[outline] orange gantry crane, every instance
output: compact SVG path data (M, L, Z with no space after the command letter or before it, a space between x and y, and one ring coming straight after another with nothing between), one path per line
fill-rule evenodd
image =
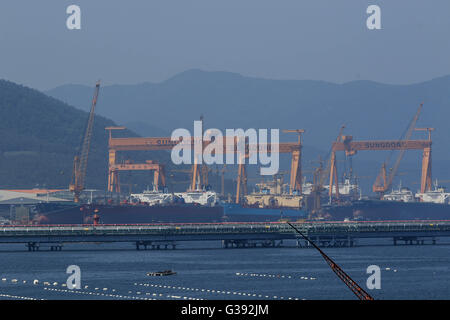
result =
M116 152L111 152L111 148L109 154L108 177L108 191L120 193L121 191L119 173L121 171L153 171L154 174L153 183L155 189L158 190L160 184L164 187L166 186L165 169L164 165L151 160L146 160L145 163L133 163L132 161L128 160L123 163L116 163ZM123 126L117 127L106 127L105 130L109 131L109 144L113 138L112 137L112 130L122 130L127 129Z
M175 145L179 144L181 140L175 141L168 137L147 137L125 138L111 138L111 130L116 129L125 129L122 127L109 127L105 129L110 130L108 146L109 150L109 176L108 181L112 182L116 181L114 177L114 169L117 168L116 159L117 152L122 151L128 151L171 150ZM305 130L300 129L296 130L289 130L286 132L296 132L299 136L298 142L277 143L278 153L292 153L290 190L291 194L295 190L301 190L301 184L302 180L301 173L301 151L302 145L300 136ZM236 198L236 202L239 202L241 193L246 193L246 175L245 162L238 165L238 178ZM192 176L191 189L195 189L199 176L200 172L203 172L203 182L207 181L207 170L203 168L199 170L196 156L194 156L193 172ZM251 150L259 153L268 150L270 153L275 144L269 143L266 145L260 144L256 146L252 145L246 144L245 149L245 155L243 157L248 158ZM223 137L223 151L216 150L224 154L228 152L239 153L236 138L231 149L229 147L227 137ZM190 142L182 142L190 144L193 148L196 137L192 137ZM114 192L113 183L108 183L108 190ZM202 141L203 149L212 141Z
M332 146L330 176L329 187L329 195L331 199L333 190L336 190L336 197L339 201L339 189L337 177L336 151L345 151L346 156L353 156L359 151L367 150L370 151L380 151L401 150L393 169L387 177L386 166L384 163L380 174L374 184L373 191L382 194L390 187L404 153L407 150L423 150L421 180L421 191L422 193L431 189L431 147L432 143L431 136L431 132L434 128L415 128L416 122L422 108L421 104L407 131L404 139L398 140L381 140L353 141L353 136L342 135L339 141L334 142ZM428 139L422 140L410 140L411 134L414 129L419 130L424 130L428 131ZM380 184L383 179L383 185Z
M388 177L387 175L386 166L386 161L382 166L380 173L377 178L373 186L373 192L379 193L380 197L391 187L394 178L397 173L400 163L405 153L406 149L402 148L399 152L398 156L394 165ZM407 129L406 133L402 140L410 140L412 134L415 129L416 124L423 106L421 103L416 113ZM380 182L383 181L383 184ZM431 173L431 167L430 170Z
M108 191L120 193L121 192L119 176L119 171L153 171L154 173L153 185L155 190L159 190L160 183L164 187L166 186L166 182L165 175L164 165L155 162L147 159L145 163L133 163L130 161L125 161L125 163L113 164L109 166L108 185Z
M86 128L79 153L74 157L73 170L71 182L69 185L69 191L74 192L74 202L79 202L81 193L84 188L84 182L86 174L88 158L93 127L95 113L95 109L97 102L100 86L100 81L97 81L95 88L88 120Z

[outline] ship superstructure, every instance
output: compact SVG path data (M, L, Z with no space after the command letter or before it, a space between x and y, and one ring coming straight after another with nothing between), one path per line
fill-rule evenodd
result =
M175 198L173 194L161 191L162 190L157 190L154 185L153 190L148 189L140 193L130 195L130 203L142 203L150 205L150 206L155 205L168 205L173 203Z
M299 209L303 207L303 196L295 190L291 195L287 190L288 185L283 183L282 175L276 175L272 181L260 183L256 184L256 191L244 197L245 205L250 207L269 208L288 208Z
M268 182L264 182L256 184L256 190L250 194L244 197L244 202L240 204L232 204L230 203L224 204L224 213L227 219L231 221L268 221L291 220L296 220L305 219L307 214L304 208L304 197L297 191L293 191L292 194L288 192L288 185L283 183L282 175L275 175L273 180Z
M382 196L382 200L392 201L409 202L413 202L417 201L413 193L409 188L403 187L400 186L397 190L393 190L389 193L385 194Z
M173 193L176 198L184 203L210 207L219 206L219 195L214 191L209 188L201 188L198 182L196 190L188 190L185 192Z
M422 202L428 202L432 203L445 204L449 205L450 203L450 193L446 192L444 187L438 185L437 180L434 186L434 189L429 191L416 193L416 198L420 200Z

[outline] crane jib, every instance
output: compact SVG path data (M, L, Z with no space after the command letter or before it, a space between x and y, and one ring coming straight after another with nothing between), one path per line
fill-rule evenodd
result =
M84 188L84 180L86 175L88 158L93 127L95 112L95 108L97 103L100 86L100 80L96 84L90 112L85 132L83 137L81 149L79 155L76 155L74 159L74 171L72 177L72 181L68 189L74 191L74 201L79 203L79 197L81 192Z

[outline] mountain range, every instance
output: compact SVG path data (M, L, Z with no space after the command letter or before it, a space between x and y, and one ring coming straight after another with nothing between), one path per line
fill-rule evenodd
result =
M104 106L98 113L122 125L127 126L142 135L152 136L169 135L175 128L186 128L192 131L194 121L203 114L206 128L256 128L305 129L304 142L306 147L327 150L335 139L342 125L346 126L346 134L353 135L355 139L399 139L414 115L420 103L425 104L417 126L436 127L433 134L435 159L450 160L450 153L445 143L450 140L450 127L447 122L450 117L450 76L443 77L420 83L407 85L392 85L366 81L357 81L341 84L319 81L295 80L274 80L253 78L227 72L209 72L198 70L188 70L160 83L143 83L135 85L113 85L104 87L101 96ZM86 102L92 94L92 87L68 84L49 90L47 94L85 111L90 107ZM424 137L417 133L415 137ZM283 137L286 140L296 138ZM374 159L372 154L367 159Z

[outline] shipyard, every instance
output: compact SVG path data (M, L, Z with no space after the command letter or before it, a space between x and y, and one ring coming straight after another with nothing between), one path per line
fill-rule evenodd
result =
M319 1L228 0L146 1L127 3L122 0L73 1L69 4L46 0L24 6L15 0L1 0L0 9L2 52L0 56L0 298L2 307L11 303L13 313L27 309L36 317L40 305L44 314L57 313L51 302L66 299L69 310L104 313L119 310L135 316L141 305L151 317L170 319L199 318L244 318L279 319L286 314L299 315L328 311L348 317L357 312L354 300L366 313L387 303L372 300L413 300L412 307L400 305L403 313L421 307L420 300L450 300L450 151L448 147L450 110L450 46L443 40L450 27L450 3L442 1L431 6L420 0L359 2ZM52 300L23 309L11 300ZM92 304L92 308L78 307L82 300L111 300L109 304Z
M180 136L174 133L171 138L155 137L144 137L116 138L112 132L125 130L125 127L105 127L108 134L108 172L107 190L85 190L89 151L97 101L100 91L100 81L95 87L91 108L79 153L74 156L72 179L66 190L4 190L4 195L12 198L0 204L4 209L3 224L17 225L64 224L125 224L148 223L273 222L284 220L297 221L315 221L432 220L448 220L450 212L450 194L437 185L432 186L431 135L435 128L417 128L416 124L423 109L423 104L419 105L401 140L383 141L354 141L352 136L344 135L344 126L342 126L328 158L323 158L313 174L313 183L308 183L302 172L302 148L305 129L282 130L286 133L298 135L297 142L266 141L260 137L260 145L256 139L256 130L231 130L234 135L223 137L218 131L212 136L208 129L203 136L203 115L200 121L194 121L194 131L199 136ZM398 154L393 164L384 162L372 187L375 196L363 195L353 178L357 173L351 168L344 173L343 183L338 173L337 162L337 151L344 152L348 160L361 150L397 150ZM131 159L121 162L116 161L121 151L165 151L172 154L170 160L177 165L191 165L187 171L190 181L185 191L175 192L169 189L165 169L170 164L151 160L139 163ZM394 181L406 150L423 150L419 192L415 193L404 187L395 190ZM224 167L234 165L235 155L238 160L236 164L238 173L235 179L235 194L225 197L224 190L220 192L213 190L208 182L209 165L222 164L221 173L224 181ZM260 153L270 167L279 167L279 154L285 153L291 156L290 171L277 172L272 175L261 175L262 182L253 184L254 192L247 192L250 188L247 173L250 166L258 164L255 158ZM151 187L140 193L129 193L121 188L120 175L128 171L139 171L146 175L150 172L154 177L147 182ZM410 139L415 131L425 131L428 135L427 139L417 140ZM290 176L289 182L285 184L283 172ZM174 157L174 149L180 145L182 149L176 151ZM388 171L386 165L394 165ZM267 168L260 167L261 173ZM191 161L191 148L194 154ZM224 154L227 162L223 163ZM211 160L203 162L203 158ZM271 154L267 156L268 148Z
M258 128L260 135L258 140L255 129L232 129L232 136L223 136L218 129L203 129L204 115L194 122L194 137L185 129L174 129L170 137L123 136L126 126L110 125L103 127L107 147L102 155L107 175L104 189L93 188L88 184L91 144L97 137L94 133L97 103L101 100L101 82L97 81L79 147L73 150L72 172L66 188L48 187L27 189L19 187L0 190L0 207L2 214L0 229L0 246L34 255L49 252L57 254L79 250L97 252L118 249L139 252L162 252L165 260L168 252L214 250L219 257L219 248L226 251L243 250L286 250L313 249L320 254L330 268L359 300L374 300L373 296L348 275L323 249L353 250L391 246L396 248L445 247L450 237L450 196L432 175L432 134L437 128L417 126L425 107L420 103L400 138L396 140L357 140L345 132L346 126L342 124L327 154L319 154L314 166L305 169L302 162L309 156L303 149L309 132L304 129L280 129L291 141L279 140L278 128L267 142L267 130ZM391 151L390 155L377 165L380 169L371 186L372 193L363 193L358 181L359 173L354 167L353 157L361 151ZM89 284L80 292L81 284L70 284L70 278L61 290L57 281L32 280L33 286L41 286L46 293L99 295L103 298L147 299L140 290L129 290L125 296L114 293L124 288L114 288L110 294L89 291ZM421 152L417 193L403 186L399 175L402 161L409 150ZM186 273L186 265L178 263L176 270L165 264L155 271L144 271L135 281L143 281L140 276L180 278ZM190 300L203 299L197 297L145 292L145 296ZM272 296L234 291L234 295L268 299ZM134 286L173 288L169 285L135 282ZM229 294L233 291L191 288L192 291ZM374 277L382 271L378 265L370 265L366 271ZM20 284L19 279L3 277L2 283ZM70 265L67 270L75 270L73 277L82 269L77 265ZM293 278L292 274L276 274L276 278ZM142 180L147 187L143 191L141 185L132 179ZM378 281L377 286L366 284L368 289L381 288ZM314 276L300 276L301 280L318 278ZM284 296L273 295L272 299L285 300ZM414 133L422 133L422 138L413 137ZM287 300L298 300L302 298L291 296ZM19 296L3 294L7 299ZM248 274L236 270L234 275ZM122 184L123 177L129 178Z

